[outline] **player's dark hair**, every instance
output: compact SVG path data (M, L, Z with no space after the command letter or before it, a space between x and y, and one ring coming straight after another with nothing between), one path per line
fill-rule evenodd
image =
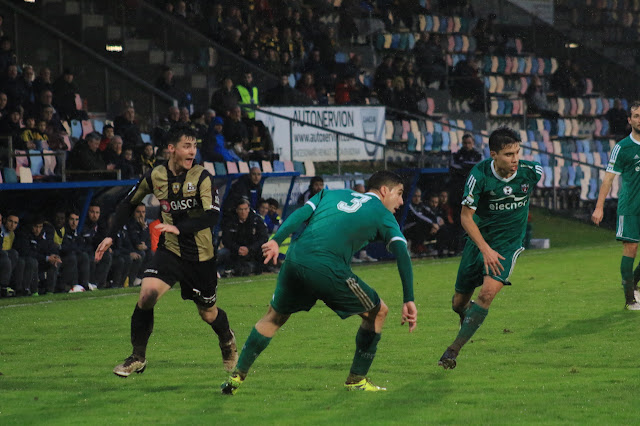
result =
M276 199L272 198L268 198L266 201L270 206L274 206L277 209L279 207L279 203Z
M313 187L314 184L318 182L324 183L324 181L322 177L320 176L313 176L310 181L309 186L309 188Z
M640 101L636 100L637 101L633 101L629 107L628 117L631 117L631 113L633 109L634 110L640 107Z
M236 208L240 206L245 204L249 206L250 208L250 201L245 196L241 196L243 197L239 198L235 205Z
M396 186L404 183L402 177L394 172L383 170L374 173L368 180L366 190L379 190L382 186L386 186L392 188Z
M465 133L462 138L463 141L468 138L472 138L470 139L474 140L474 138L472 134L470 133Z
M492 132L489 138L489 145L490 151L498 152L508 145L521 142L520 138L517 132L507 127L500 127Z
M97 201L91 201L89 205L89 207L96 207L101 208L100 202L99 204Z
M80 216L79 212L76 210L72 210L68 211L68 212L66 217L68 218L72 215Z
M174 145L178 143L183 136L189 138L196 139L196 134L195 130L188 126L184 125L179 125L172 127L168 134L167 139L167 143Z

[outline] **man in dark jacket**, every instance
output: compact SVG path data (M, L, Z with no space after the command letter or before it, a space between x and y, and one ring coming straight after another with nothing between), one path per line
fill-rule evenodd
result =
M260 274L263 269L261 245L268 241L268 234L266 225L260 216L250 208L249 203L246 199L242 199L236 203L235 215L225 218L222 229L222 241L224 248L219 251L219 263L227 270L232 270L234 275L241 276L252 274Z
M97 285L89 283L90 271L89 255L84 249L84 243L83 238L78 231L79 219L79 214L76 212L70 212L67 216L66 224L64 227L64 235L60 249L60 255L62 260L61 283L65 288L70 287L69 292L77 292L87 290L97 290Z
M114 132L122 137L124 144L123 149L131 148L134 150L141 148L144 143L142 139L141 132L135 119L135 110L133 106L127 106L124 110L121 116L116 117L114 121Z
M100 222L101 206L93 201L89 207L86 220L83 227L82 234L84 246L82 249L90 255L90 283L94 284L99 288L104 288L107 282L107 278L112 262L112 251L107 251L99 262L95 262L94 256L91 256L95 251L99 243L103 240L106 235L106 230Z
M239 178L232 186L229 193L228 198L225 202L225 215L230 212L234 211L238 203L242 199L247 200L251 209L257 209L258 205L258 201L262 198L262 189L261 185L262 175L260 168L256 167L251 167L249 175L245 175Z
M74 83L74 73L69 69L65 69L62 74L53 84L53 104L63 120L78 119L75 97L78 92L79 94L79 89L76 83Z
M102 170L115 170L116 166L115 164L106 165L103 159L103 155L98 149L101 138L97 132L93 132L86 136L86 142L79 142L74 148L70 155L69 163L69 168L75 170L91 171ZM95 175L89 174L90 177L102 178L106 177L104 175L96 174ZM88 179L87 175L83 175L80 180L86 180Z
M16 239L16 248L19 254L24 257L28 257L36 259L38 263L38 276L40 283L39 294L44 294L56 291L56 285L58 273L58 269L62 262L57 249L51 240L46 239L43 230L44 219L40 217L36 217L31 220L30 227L25 231L20 233Z
M141 284L142 278L142 274L152 257L151 248L151 243L149 229L146 219L146 206L143 204L139 204L134 211L133 216L127 225L127 229L132 245L141 256L140 266L136 272L136 275L130 285L137 286Z

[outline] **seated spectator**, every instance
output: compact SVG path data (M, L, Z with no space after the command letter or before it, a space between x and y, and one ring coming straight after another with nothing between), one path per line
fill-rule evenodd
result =
M248 200L240 199L235 206L235 214L224 217L222 228L222 241L223 247L218 253L218 262L225 271L231 271L231 275L242 276L253 274L260 274L263 270L263 260L261 246L268 241L267 227L261 217L250 208Z
M438 257L439 256L448 256L450 252L455 253L455 248L452 243L452 236L451 238L452 227L447 225L442 215L443 213L439 206L439 196L436 192L429 195L427 203L424 210L426 216L431 219L433 223L431 231L437 231L433 234L437 242L435 246Z
M103 136L100 142L100 144L98 148L100 151L104 151L107 147L114 136L115 135L113 126L110 124L105 124L103 128Z
M34 93L37 99L39 98L43 91L47 90L48 91L52 91L53 87L53 83L51 77L51 70L47 67L43 67L40 71L38 77L35 78L33 85Z
M69 164L68 169L73 170L87 171L110 170L115 170L116 166L113 164L108 165L104 162L102 154L98 150L101 137L97 132L92 132L86 136L86 140L77 142L70 154L68 160ZM104 174L83 174L81 180L85 180L93 178L104 178Z
M427 111L426 96L424 91L416 82L413 76L409 75L405 77L405 88L401 95L405 102L409 112L419 112L426 113Z
M366 103L366 99L368 92L364 86L359 83L354 75L345 77L336 87L335 94L335 101L336 105L361 105Z
M121 137L116 135L111 140L109 147L102 153L103 159L107 169L111 167L115 170L121 170L121 179L130 179L137 175L134 166L128 161L125 158L123 147L123 142Z
M0 117L2 117L6 115L8 110L8 99L7 95L3 92L0 92Z
M18 70L17 65L13 64L8 66L2 79L1 88L2 92L6 93L8 97L8 104L9 108L18 108L24 103L27 97L27 91L23 81L18 76Z
M226 142L222 132L223 128L223 119L220 117L215 117L211 123L208 134L204 141L201 149L201 153L203 161L213 162L234 161L241 161L241 158L232 150L226 149Z
M543 88L542 82L538 76L533 76L525 94L525 98L527 103L527 111L534 114L540 114L542 117L552 119L559 119L559 114L555 111L551 110L547 100L547 96Z
M422 72L421 77L425 86L429 86L433 83L437 83L436 88L443 89L445 86L447 74L446 56L443 48L440 42L440 36L436 34L431 35L427 32L422 32L419 40L415 43L413 51L415 57L416 67Z
M282 219L280 214L278 201L273 198L267 198L268 207L268 211L265 217L265 223L267 226L268 232L271 234L276 232L282 223Z
M198 145L198 148L201 148L208 131L208 128L210 121L207 124L205 120L205 115L199 111L195 111L190 117L190 127L194 129L196 134L196 141Z
M142 147L143 143L141 132L135 119L135 110L133 106L127 106L124 110L121 116L116 117L114 121L114 133L122 137L124 145L124 149L130 147L135 150Z
M396 94L394 88L393 81L390 77L384 81L383 87L377 89L377 98L380 104L391 107L395 107L396 103Z
M186 107L181 107L179 110L179 124L181 125L185 125L190 126L190 113L188 108Z
M433 215L422 202L422 193L420 189L416 189L411 199L403 229L403 233L407 239L409 249L413 256L425 254L430 255L436 255L436 250L426 251L425 242L434 240L439 228L438 221L438 217Z
M90 273L90 266L89 255L84 249L84 242L82 236L78 231L79 219L79 214L75 212L70 212L67 216L64 228L63 238L60 247L60 256L62 260L62 264L60 270L60 281L59 285L70 292L74 292L90 290L97 290L97 285L89 283Z
M183 97L183 93L176 85L172 69L168 66L163 66L161 76L159 76L155 83L155 87L172 97L179 101L181 101Z
M65 141L64 137L68 135L62 124L62 122L56 117L54 108L51 106L47 106L42 111L40 118L40 120L46 122L46 128L45 132L50 142L48 142L50 149L55 150L68 150L69 148Z
M14 149L29 150L36 150L36 145L35 141L38 140L39 134L38 136L37 131L35 125L35 119L32 117L28 117L24 119L25 123L25 127L21 129L20 134L18 139L14 139L13 143Z
M483 54L490 54L490 47L495 43L496 39L495 35L493 34L492 29L487 19L481 18L477 21L475 28L472 30L471 34L476 40L476 52Z
M390 54L384 57L383 61L376 69L374 76L374 88L377 90L381 90L387 85L386 80L390 79L392 82L396 75L393 68L393 58Z
M317 95L314 83L314 76L310 73L304 73L296 85L296 89L308 97L315 105L318 101Z
M19 139L20 134L21 130L20 122L20 118L21 114L19 109L10 109L8 113L0 119L0 135L5 136L11 136L15 140Z
M180 109L176 106L171 105L168 109L168 113L166 117L162 118L157 126L153 128L152 134L152 138L155 146L162 147L167 145L167 136L169 132L172 128L180 123Z
M311 52L307 60L301 70L302 73L310 73L313 77L314 80L317 85L323 85L327 86L330 82L328 77L329 71L322 61L321 62L320 51L314 48Z
M268 130L262 121L254 121L250 126L250 138L248 146L249 149L248 154L248 159L258 161L266 160L270 161L274 159L274 147L272 138Z
M154 168L156 164L156 161L153 146L149 143L145 143L142 151L139 157L139 161L137 169L137 174L145 174Z
M3 73L7 69L9 65L16 64L17 62L16 56L12 48L12 42L9 37L3 36L0 40L0 73Z
M478 64L475 58L468 58L457 63L452 74L451 89L452 96L461 100L469 100L469 105L472 111L484 111L484 81L479 77L478 70Z
M234 87L232 79L229 77L225 77L220 88L213 93L211 101L210 107L216 111L217 116L226 116L227 112L236 106L241 102L237 91Z
M147 221L146 220L146 206L143 204L139 204L135 209L132 217L126 227L130 240L135 250L140 254L143 259L135 277L130 274L130 285L137 286L141 284L143 272L152 259L150 233Z
M314 176L310 180L308 188L304 192L300 194L297 201L298 205L302 206L312 197L323 189L324 189L324 179L320 176Z
M261 187L262 173L259 167L252 167L249 174L241 176L230 188L228 198L225 202L225 215L229 212L233 212L238 203L242 199L248 200L250 208L256 210L258 206L257 204L259 199L262 198L262 185Z
M53 91L45 89L38 94L36 101L27 111L29 115L36 117L42 116L44 109L49 107L53 108L52 104L53 102ZM58 120L60 119L59 115L55 112L54 108L54 117Z
M16 232L20 219L16 212L9 212L4 219L0 214L0 230L1 252L5 253L10 263L10 288L14 290L16 296L23 296L38 295L38 265L36 259L33 258L20 256L16 248ZM1 275L4 268L0 268Z
M52 241L45 238L43 231L44 221L42 217L38 216L31 219L28 228L19 233L16 237L16 249L20 256L36 259L38 266L38 282L39 280L38 293L41 295L61 290L56 287L58 275L58 269L62 262L57 249ZM34 287L30 290L34 291Z
M106 230L101 222L100 224L101 206L92 201L88 209L86 220L81 234L83 239L84 247L84 251L89 255L90 265L90 282L94 284L99 288L105 288L107 285L107 278L112 262L112 249L107 250L100 261L96 263L93 255L97 247L106 235Z
M24 65L20 78L23 87L25 91L25 97L21 106L26 110L24 111L29 111L38 99L38 93L36 93L34 84L35 76L34 68L30 65Z
M281 106L296 105L299 99L295 90L289 84L289 74L281 74L278 85L267 91L265 98L265 105Z
M74 73L68 68L63 71L63 73L53 84L53 105L60 115L61 119L66 120L81 118L76 107L75 95L79 93L79 89L77 85L74 81Z
M138 276L143 264L145 253L136 249L130 239L128 231L124 227L118 231L112 246L113 252L112 259L112 265L109 276L109 282L108 286L114 288L119 288L127 286L134 286L135 278ZM109 217L109 221L113 221L113 214Z
M236 154L242 158L247 158L247 152L245 147L248 147L249 136L246 124L242 121L241 110L240 106L236 106L228 111L228 117L224 123L223 133L228 146L235 151Z
M616 98L614 102L613 108L609 109L605 115L605 117L609 123L609 135L614 136L620 136L629 135L630 129L627 112L624 110L623 105L620 99Z

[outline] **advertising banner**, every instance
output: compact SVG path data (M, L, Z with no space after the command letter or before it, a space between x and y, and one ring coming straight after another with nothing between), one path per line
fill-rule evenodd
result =
M363 106L354 107L346 106L303 106L301 107L266 107L260 109L316 125L376 142L386 144L385 133L385 108L378 106L373 107ZM313 161L336 161L336 134L299 123L293 122L291 127L289 121L257 110L255 119L262 121L270 132L274 143L275 152L280 154L280 160ZM340 161L383 159L382 147L340 136Z

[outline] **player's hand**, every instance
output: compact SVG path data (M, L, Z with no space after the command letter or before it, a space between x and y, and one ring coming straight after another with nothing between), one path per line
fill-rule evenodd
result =
M499 260L505 260L505 258L497 252L489 247L486 250L482 251L484 261L485 269L486 274L500 275L504 271L504 267Z
M112 238L108 237L106 237L99 245L96 250L94 257L95 261L98 262L101 260L104 254L111 246L113 242Z
M591 219L594 224L599 225L603 218L603 208L601 207L596 207L593 212L591 218Z
M160 223L162 224L157 225L156 229L157 229L161 232L166 232L171 233L176 235L180 235L180 231L179 230L176 226L164 223Z
M261 246L263 255L265 257L264 264L268 264L271 261L276 266L279 253L279 246L276 241L272 239L267 242Z
M409 326L409 330L410 334L416 327L417 321L417 309L415 303L412 301L403 304L402 313L402 318L401 325L404 325L405 322L408 322Z

